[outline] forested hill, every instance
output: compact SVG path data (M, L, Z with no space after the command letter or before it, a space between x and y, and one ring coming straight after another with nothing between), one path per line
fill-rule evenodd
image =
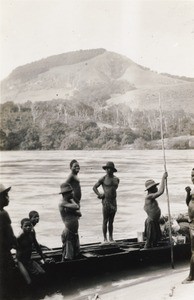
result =
M159 139L160 133L159 110L158 100L160 96L164 115L164 129L166 137L188 136L188 141L179 143L171 147L180 148L192 148L189 137L193 134L194 112L194 79L190 78L173 76L169 74L159 74L137 64L128 58L116 53L110 52L102 49L76 51L53 56L16 68L6 79L1 82L1 142L0 146L1 150L25 149L84 149L88 148L113 149L119 149L125 145L138 148L149 147L154 144L148 142Z

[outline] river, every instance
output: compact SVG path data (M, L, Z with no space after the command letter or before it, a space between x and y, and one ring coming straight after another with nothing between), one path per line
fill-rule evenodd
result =
M81 243L102 241L102 207L101 202L93 192L92 188L99 178L105 174L102 166L108 161L113 161L118 171L115 175L120 179L117 197L118 210L115 218L114 227L114 239L133 237L137 236L137 231L143 231L144 223L146 215L143 209L145 194L146 194L144 184L147 179L153 178L155 181L160 182L164 170L163 155L162 151L158 150L139 150L97 151L21 151L1 152L1 182L7 186L12 186L10 193L10 203L8 209L11 218L14 231L17 236L20 231L20 220L28 216L29 210L37 210L40 215L40 221L36 228L37 238L40 243L52 247L62 246L60 236L63 229L63 224L60 217L58 209L58 205L61 195L59 195L60 189L60 185L66 178L70 172L69 164L72 159L78 159L81 169L79 175L82 191L81 209L82 213L80 220L79 234ZM168 150L166 153L166 159L168 174L168 187L169 193L171 214L176 215L180 212L184 212L188 209L185 204L185 186L191 185L190 173L194 165L194 150ZM164 193L158 200L160 206L163 214L167 214L167 203L166 196ZM48 299L64 299L62 293L54 293L46 297ZM85 285L77 290L76 297L81 296L85 288Z

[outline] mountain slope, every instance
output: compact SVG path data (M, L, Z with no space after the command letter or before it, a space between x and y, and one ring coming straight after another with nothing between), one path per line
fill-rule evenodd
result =
M194 104L192 100L194 96L194 82L190 82L186 80L173 76L159 74L148 69L138 65L126 57L103 49L96 49L92 50L82 50L49 57L17 68L2 82L1 93L1 102L11 101L18 103L42 101L47 101L55 99L60 99L77 101L81 100L88 103L98 100L105 101L105 105L109 106L124 103L131 109L155 109L158 105L158 93L160 92L162 101L165 108L176 108L188 111L194 110Z

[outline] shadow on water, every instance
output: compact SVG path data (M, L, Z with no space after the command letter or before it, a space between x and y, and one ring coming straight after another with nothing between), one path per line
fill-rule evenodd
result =
M57 300L66 299L73 300L77 299L81 300L85 300L90 299L91 295L99 294L108 292L139 284L139 283L146 282L165 276L169 272L179 272L188 269L188 262L183 262L175 264L175 268L176 269L172 270L170 263L154 264L152 266L145 264L137 264L136 268L120 270L115 270L112 272L105 272L96 274L95 270L94 271L95 274L85 275L77 277L75 276L68 279L68 277L64 278L59 277L56 281L43 282L39 281L30 287L24 286L21 288L16 287L13 291L10 290L8 296L1 300L38 300L42 299Z

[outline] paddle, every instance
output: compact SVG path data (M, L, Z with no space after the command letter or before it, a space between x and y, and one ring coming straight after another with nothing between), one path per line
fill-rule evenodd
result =
M167 181L167 177L166 180L166 194L167 198L168 210L169 227L169 234L171 249L171 265L174 270L174 266L173 249L173 242L172 237L171 222L170 205L168 189ZM161 105L160 92L158 94L159 100L160 118L160 123L161 137L162 145L163 155L164 167L164 171L167 172L166 162L165 149L164 142L163 125L163 117Z

